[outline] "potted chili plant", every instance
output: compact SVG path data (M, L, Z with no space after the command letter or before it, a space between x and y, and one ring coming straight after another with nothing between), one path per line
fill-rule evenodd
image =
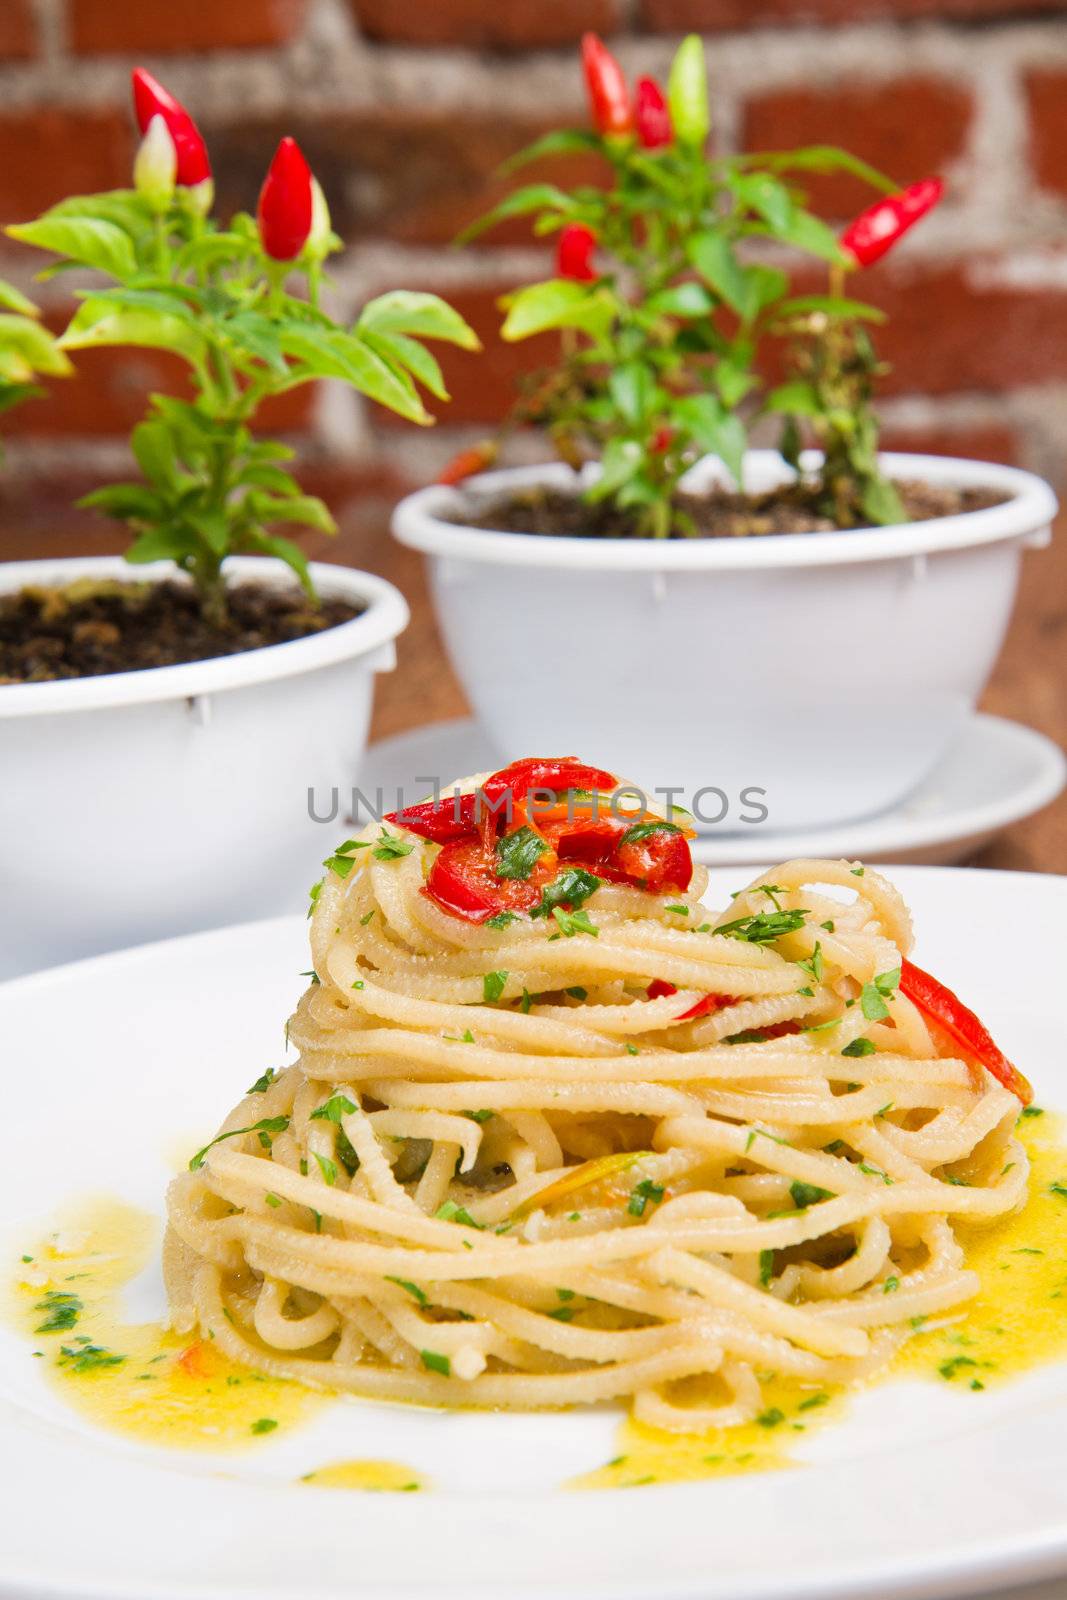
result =
M593 128L551 133L511 162L577 150L598 151L610 175L604 187L524 186L467 232L522 214L556 241L556 274L504 297L506 341L558 329L559 360L525 384L499 438L457 457L436 485L407 498L395 513L396 537L428 553L444 637L473 707L502 754L514 748L590 748L603 765L635 776L667 771L681 790L715 785L724 799L707 805L703 821L731 827L763 808L773 827L800 828L873 814L897 801L925 777L972 709L998 652L1013 600L1021 545L1045 538L1056 501L1040 479L999 465L880 453L872 396L880 368L872 334L882 314L850 293L850 277L885 253L941 199L938 179L904 189L834 147L708 158L709 104L703 45L694 35L677 50L666 91L643 77L632 94L619 65L595 36L582 43ZM867 180L879 197L840 237L808 210L800 183L806 172L846 170ZM560 460L553 465L488 473L505 435L518 424L543 429ZM828 276L823 293L796 293L781 263L791 255L814 259ZM748 449L750 425L778 420L780 449ZM771 348L785 365L784 381L768 386L760 359ZM745 815L738 797L755 787L763 799Z
M0 886L5 904L20 906L18 952L6 952L8 969L275 910L291 902L320 853L307 790L352 785L365 742L374 673L394 665L394 642L409 613L394 587L364 571L307 563L289 530L333 531L331 513L291 475L292 450L252 431L262 401L320 377L340 380L416 423L430 423L416 384L443 396L438 364L422 341L437 339L474 349L478 341L457 313L436 296L399 291L370 300L352 326L339 325L321 305L324 262L337 247L324 197L294 140L283 139L265 177L256 214L215 221L208 151L189 113L140 68L133 75L136 114L143 134L131 189L68 199L9 234L56 257L44 276L75 265L95 272L48 364L24 327L20 349L44 371L67 365L67 353L103 345L160 348L182 358L189 375L188 393L154 395L131 440L139 476L92 492L83 503L124 524L134 536L124 558L17 563L5 569L0 597Z

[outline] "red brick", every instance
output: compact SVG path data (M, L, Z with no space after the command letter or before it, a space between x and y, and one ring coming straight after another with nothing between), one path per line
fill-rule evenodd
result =
M519 182L548 179L563 184L597 181L604 171L594 157L571 157L533 165L508 182L494 176L499 163L546 130L547 122L482 116L464 117L375 111L342 113L319 117L301 115L243 119L238 123L205 123L204 130L212 151L221 213L251 206L278 138L285 132L296 137L326 191L336 231L345 238L386 237L413 244L449 243L461 228L480 215ZM518 218L485 236L493 244L530 240L530 220Z
M930 428L906 428L887 426L881 431L881 446L886 450L958 457L1016 465L1020 459L1020 444L1015 432L1005 425L992 423L984 425L938 426Z
M0 59L24 59L33 55L37 47L37 30L30 0L4 0L0 10Z
M745 150L788 149L803 145L833 143L862 158L903 184L939 171L963 154L974 108L970 93L942 79L916 77L884 83L854 83L847 87L774 91L751 98L744 110L742 137ZM863 182L843 174L814 177L801 173L798 180L807 191L814 207L826 216L844 217L869 204L877 196Z
M126 114L117 110L90 111L49 108L0 114L0 221L25 221L67 195L129 185L134 151L130 124Z
M142 0L70 0L69 32L73 48L80 53L145 53L243 48L283 44L302 28L308 0L195 0L167 0L147 4Z
M1029 108L1031 127L1031 160L1036 179L1042 187L1067 194L1067 70L1036 70L1027 76L1025 87Z
M979 22L1012 15L1061 14L1063 0L642 0L641 15L645 28L671 33L693 30L704 32L739 30L771 25L852 24L888 19L906 21L937 17L966 22Z
M363 33L370 39L420 46L445 44L479 48L518 49L558 46L574 42L588 29L607 34L619 24L618 0L424 0L402 5L398 0L350 0L352 12Z

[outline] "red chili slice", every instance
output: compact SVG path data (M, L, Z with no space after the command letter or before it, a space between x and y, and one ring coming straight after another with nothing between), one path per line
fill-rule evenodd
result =
M526 758L515 761L486 780L482 788L487 799L496 802L510 790L513 800L521 800L532 790L548 790L556 793L576 789L611 794L618 787L618 779L611 773L586 764L574 757L561 758Z
M734 1003L734 997L715 993L710 993L702 997L684 1012L672 1019L673 1022L696 1020ZM671 995L677 993L677 987L666 980L655 979L649 985L647 991L650 1000Z
M648 986L647 992L649 999L655 999L672 995L677 993L677 986L666 980L655 979Z
M1004 1055L978 1017L949 989L923 970L904 959L901 968L900 992L910 999L926 1017L930 1018L958 1044L967 1058L975 1060L1026 1106L1033 1101L1033 1087Z
M471 837L445 844L432 865L424 891L444 910L473 923L482 923L502 911L529 912L540 900L543 887L554 876L556 863L554 854L549 852L538 861L527 879L497 877L496 870L497 858L494 850L486 848L479 837Z
M446 796L435 802L424 802L387 815L383 820L394 824L431 841L443 843L475 834L476 793Z

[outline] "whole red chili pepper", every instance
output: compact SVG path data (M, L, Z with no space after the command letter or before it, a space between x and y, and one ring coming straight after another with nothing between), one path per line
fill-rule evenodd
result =
M595 234L583 224L571 223L564 226L559 235L557 249L557 276L581 282L593 281L599 276L591 259L597 243Z
M204 140L188 111L145 69L138 67L131 72L135 112L140 132L145 134L154 115L161 116L172 138L177 156L176 182L184 186L194 188L211 178L211 168Z
M635 124L638 141L643 148L650 149L660 148L673 142L673 128L669 110L663 92L653 78L645 76L637 81L635 97Z
M449 461L439 474L436 481L444 485L456 485L471 476L486 470L494 464L498 454L498 447L495 441L487 440L460 452Z
M582 62L595 125L599 133L606 136L629 134L633 125L632 111L625 77L619 63L595 33L587 32L583 37L581 46Z
M295 140L287 136L281 140L262 186L257 207L257 221L261 243L266 254L276 261L289 261L299 255L311 231L313 207L312 173Z
M939 177L925 179L911 185L899 193L881 200L860 214L843 232L840 241L842 247L859 266L869 266L885 255L908 230L938 203L944 193L944 183Z

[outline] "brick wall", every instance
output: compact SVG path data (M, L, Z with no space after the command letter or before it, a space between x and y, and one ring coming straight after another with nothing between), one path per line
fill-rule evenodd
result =
M863 285L893 315L883 346L895 367L884 400L887 442L1023 462L1059 478L1067 409L1067 10L1060 0L225 0L0 0L0 221L22 219L65 191L125 183L134 146L127 110L128 68L143 60L192 108L209 138L223 202L250 205L277 137L294 132L328 191L337 227L354 245L335 269L337 303L353 308L382 286L438 287L484 334L486 357L448 353L445 364L455 401L434 431L404 427L330 387L287 402L275 420L298 440L311 473L326 486L376 485L378 494L430 477L457 445L480 434L506 404L515 370L541 358L535 344L510 350L495 340L495 295L518 280L544 272L545 252L518 226L460 253L448 248L455 230L500 193L493 169L516 145L552 124L585 116L573 42L587 25L608 34L629 72L663 72L681 30L696 28L708 36L718 147L756 149L799 141L841 142L903 181L940 169L950 181L950 201ZM168 369L157 355L95 353L81 362L82 376L7 422L8 483L83 484L122 461L122 434ZM851 181L833 178L816 189L823 214L838 219L866 198ZM3 252L0 273L28 283L29 255ZM61 280L43 291L56 318L67 291Z

